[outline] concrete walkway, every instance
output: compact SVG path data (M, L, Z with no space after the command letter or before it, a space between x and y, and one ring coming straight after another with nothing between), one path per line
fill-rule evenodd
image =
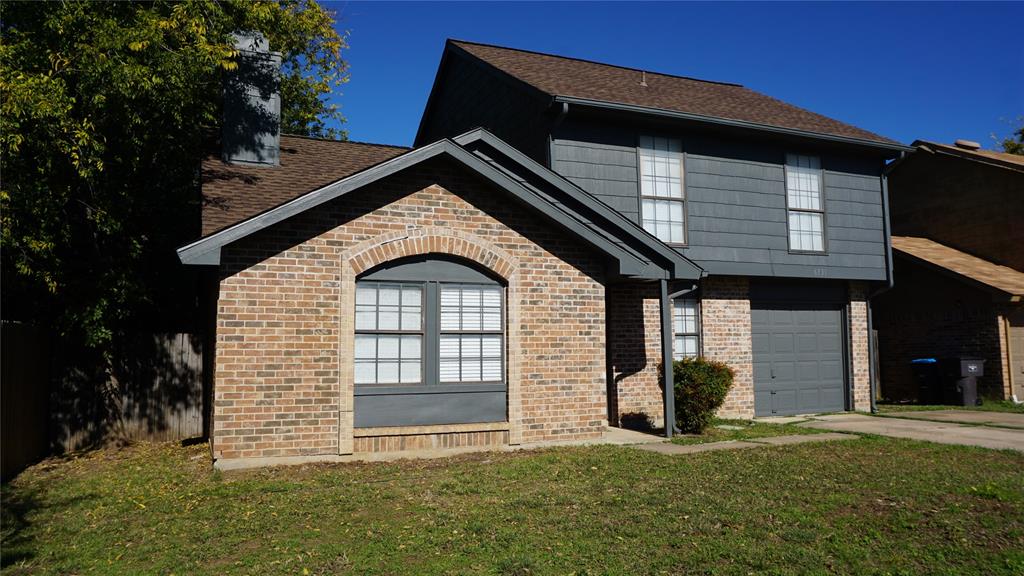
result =
M669 455L691 454L711 451L740 449L798 444L816 442L857 439L857 435L838 433L823 433L819 434L793 435L784 436L767 437L738 441L728 441L681 445L668 442L652 443L634 446L639 449Z
M876 417L863 414L847 413L815 417L812 421L797 425L830 431L872 434L950 444L976 446L994 449L1008 449L1024 452L1024 429L1015 429L959 424L951 422L938 422L907 418L887 417Z
M972 410L953 410L893 412L881 414L882 416L920 420L961 423L1024 429L1024 414L1018 413L1011 413L991 412Z

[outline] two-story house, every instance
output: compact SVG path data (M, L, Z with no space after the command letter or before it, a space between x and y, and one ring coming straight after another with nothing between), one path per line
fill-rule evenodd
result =
M659 369L678 357L700 355L724 361L736 370L736 381L721 414L740 417L867 409L870 403L869 296L891 280L884 164L907 149L896 142L735 85L709 82L506 48L448 41L413 149L299 138L254 128L229 132L251 136L252 145L233 145L204 164L204 237L178 251L183 263L209 267L210 291L217 296L212 450L219 466L347 458L381 452L441 448L471 448L595 439L630 414L643 413L662 425L673 412L670 373ZM256 109L274 112L262 91L247 91Z
M895 284L892 290L879 295L874 313L879 334L880 395L889 400L949 401L950 383L960 372L947 376L943 365L929 366L927 361L973 357L985 360L984 375L978 379L982 394L993 398L1024 400L1024 193L1024 156L984 150L975 142L960 140L951 145L924 141L913 142L915 150L890 168L891 216ZM938 380L928 374L936 369Z

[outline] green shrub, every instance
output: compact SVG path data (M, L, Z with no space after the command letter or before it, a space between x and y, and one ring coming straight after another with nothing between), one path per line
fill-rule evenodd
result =
M653 418L644 412L631 412L620 415L620 425L622 428L639 431L651 431L655 428Z
M733 382L734 372L729 366L721 362L699 358L682 360L673 362L673 372L675 395L675 408L677 425L685 433L699 434L708 426L714 417L716 411L722 404Z

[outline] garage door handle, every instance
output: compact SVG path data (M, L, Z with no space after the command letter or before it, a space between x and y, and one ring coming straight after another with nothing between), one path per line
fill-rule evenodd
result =
M773 380L775 378L775 374L773 366L771 369L770 367L770 376Z

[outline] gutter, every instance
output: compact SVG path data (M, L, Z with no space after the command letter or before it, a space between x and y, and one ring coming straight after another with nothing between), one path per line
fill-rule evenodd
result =
M888 143L853 137L840 136L738 120L689 113L657 108L587 99L567 96L555 96L554 102L644 114L648 114L671 118L760 131L841 143L865 147L881 149L891 152L909 152L915 148L896 143Z

